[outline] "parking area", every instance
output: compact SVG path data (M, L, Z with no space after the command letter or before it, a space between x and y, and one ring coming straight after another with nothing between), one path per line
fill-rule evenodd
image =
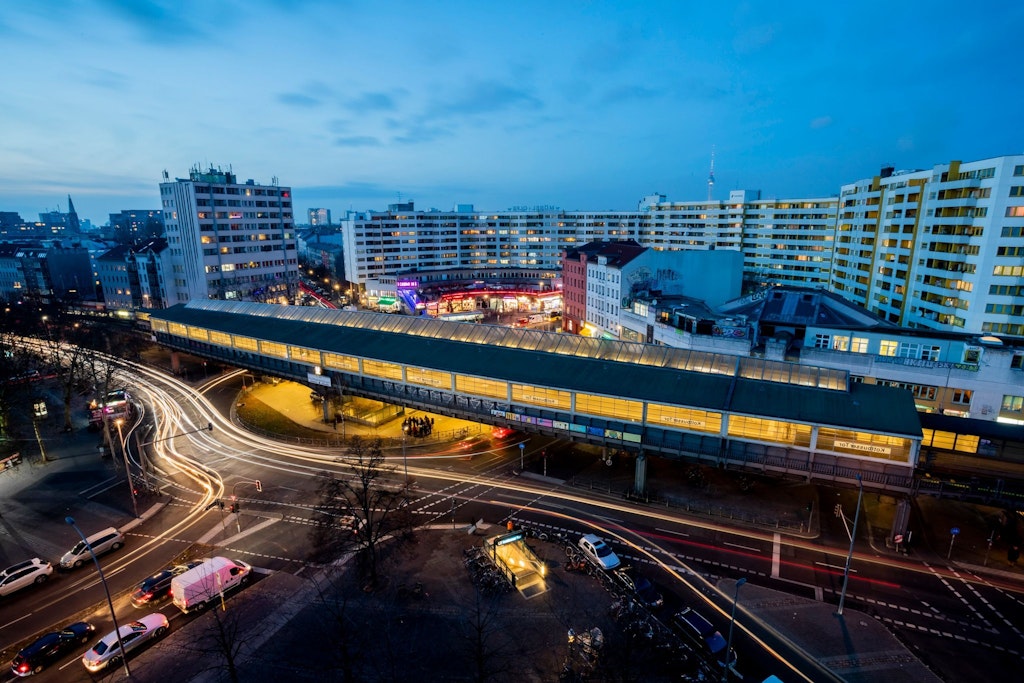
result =
M363 591L350 566L339 567L313 577L276 576L233 597L225 614L204 615L169 635L165 644L144 653L133 670L142 675L181 668L181 662L155 660L180 657L214 620L254 614L246 602L268 603L261 591L284 591L272 597L278 612L288 612L288 620L245 620L238 623L240 648L236 661L240 680L330 681L335 680L390 681L556 681L567 666L581 676L601 672L590 680L680 680L653 663L657 653L641 646L616 623L612 597L593 575L564 571L565 550L557 542L532 540L528 544L548 568L547 591L528 600L515 590L485 592L478 590L464 564L465 551L481 547L484 537L449 528L423 530L414 544L392 549L385 561L386 585L370 594ZM227 664L222 652L203 653L209 682L216 680ZM595 628L601 634L598 642L593 638Z

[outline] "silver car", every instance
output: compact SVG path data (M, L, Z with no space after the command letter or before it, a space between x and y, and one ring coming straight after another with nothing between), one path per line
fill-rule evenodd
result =
M578 546L588 558L592 562L602 569L607 570L612 570L618 567L621 563L618 557L604 541L594 534L588 534L583 536L579 539Z
M162 613L151 613L137 620L121 626L119 630L110 632L82 656L82 663L89 672L95 673L111 665L115 665L121 662L123 656L148 641L160 637L167 632L169 625L168 619ZM124 650L122 654L118 641L118 631Z
M44 583L54 571L51 563L39 558L34 558L7 568L0 573L0 596L6 596L29 585Z

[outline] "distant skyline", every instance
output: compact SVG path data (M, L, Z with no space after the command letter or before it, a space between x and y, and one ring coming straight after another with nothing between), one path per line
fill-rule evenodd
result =
M927 4L787 2L519 2L515 3L283 0L39 0L7 4L0 18L0 52L4 57L4 105L0 110L0 211L18 211L26 221L74 201L78 215L100 226L121 209L160 209L160 174L186 178L192 166L231 168L239 179L293 187L295 221L304 224L308 207L330 208L336 223L347 210L384 210L388 203L413 200L419 209L453 209L459 202L495 212L517 206L552 205L569 210L634 210L642 197L658 191L676 202L705 199L712 148L715 155L715 199L726 199L731 189L761 190L765 198L835 196L841 184L877 174L882 165L918 170L946 162L1024 153L1020 121L1024 101L1016 47L1024 3L999 1L971 6L941 0Z

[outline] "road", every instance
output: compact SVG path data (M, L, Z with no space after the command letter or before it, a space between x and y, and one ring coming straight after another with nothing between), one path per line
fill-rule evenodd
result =
M625 559L646 569L666 594L671 606L695 605L725 634L733 596L715 589L715 579L744 577L807 598L837 603L848 544L841 522L831 514L821 518L822 536L812 541L684 518L675 512L653 510L539 478L516 476L521 442L531 455L544 449L552 459L568 453L572 445L532 437L526 442L513 439L469 453L452 448L408 448L406 454L389 453L394 478L404 480L406 464L416 495L410 509L425 524L513 518L520 522L575 534L597 530ZM262 571L302 572L308 565L310 516L317 473L337 469L341 453L287 445L240 430L225 417L237 394L239 378L226 374L207 383L200 391L145 367L124 364L125 377L147 409L125 433L128 440L152 444L156 454L147 465L170 503L129 533L129 546L102 559L119 620L140 614L127 603L127 594L140 579L169 563L195 543L217 546L216 553L247 560ZM1020 587L938 566L871 553L863 529L858 538L845 605L869 612L900 632L909 645L956 681L978 676L979 662L961 654L967 646L985 651L984 665L1013 670L1020 660L1022 635L1013 618L1021 609ZM112 629L94 571L60 574L43 589L25 591L0 603L0 640L6 648L28 635L88 615L102 634ZM824 680L820 663L796 649L744 611L741 600L735 638L743 673L753 679L773 672L798 681L790 666ZM39 519L4 520L12 528L43 523L69 547L74 538L60 523L65 510L44 495L31 510ZM69 664L45 673L40 680L90 680L73 658ZM74 481L75 491L108 485L111 472L96 469L86 479ZM206 507L219 499L242 505L241 515ZM855 492L844 492L836 499L850 511ZM164 608L174 627L183 618L174 608ZM80 524L90 522L88 509L74 512ZM65 480L47 483L53 489L70 486Z

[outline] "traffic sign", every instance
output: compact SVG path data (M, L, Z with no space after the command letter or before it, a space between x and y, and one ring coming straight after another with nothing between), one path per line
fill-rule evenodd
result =
M950 531L951 535L955 536L959 534L961 530L957 527L952 527Z
M898 544L902 543L904 541L904 537L902 534L898 534L894 537L894 541L897 545Z

